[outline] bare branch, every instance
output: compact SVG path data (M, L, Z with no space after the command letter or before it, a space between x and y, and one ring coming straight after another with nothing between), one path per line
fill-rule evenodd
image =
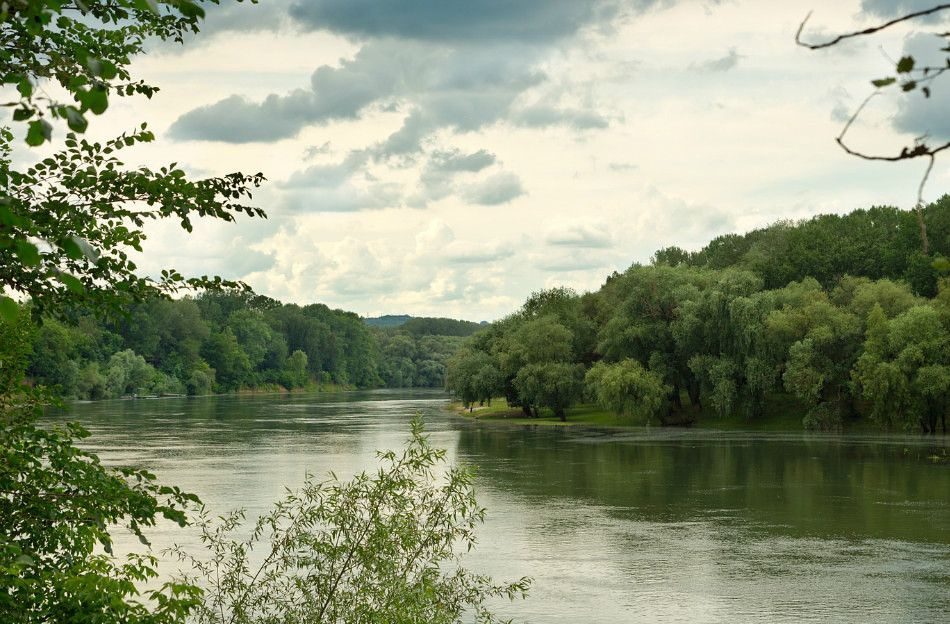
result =
M844 40L851 38L870 35L881 31L899 23L939 12L950 8L950 3L945 3L923 10L907 14L893 19L882 24L859 31L855 31L839 35L833 39L825 42L815 43L807 43L801 40L801 36L804 28L812 13L810 11L800 24L795 36L795 41L797 45L813 50L825 48L833 46Z

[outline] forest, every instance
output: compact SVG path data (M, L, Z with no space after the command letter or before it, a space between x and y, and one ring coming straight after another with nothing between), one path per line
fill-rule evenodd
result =
M537 417L543 408L564 421L568 407L588 401L637 421L679 425L738 415L749 421L772 418L774 406L800 411L805 429L839 430L860 421L887 430L945 431L950 385L950 284L946 278L950 248L950 195L917 212L878 206L844 215L822 215L797 223L781 222L748 233L720 236L695 253L673 247L657 251L651 264L613 273L598 291L579 295L564 287L533 293L519 310L470 338L449 362L447 385L466 406L502 397L528 417Z
M207 292L198 296L175 299L155 297L131 307L127 313L105 317L75 306L57 317L47 316L32 331L28 374L35 383L57 388L64 397L85 400L117 398L125 396L200 395L243 390L312 389L329 386L365 388L382 387L443 387L446 362L466 337L479 328L477 323L437 318L407 318L397 325L373 327L354 313L331 309L321 304L299 306L244 292Z

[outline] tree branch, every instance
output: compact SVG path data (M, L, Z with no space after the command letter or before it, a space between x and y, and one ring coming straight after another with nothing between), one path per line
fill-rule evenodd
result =
M880 25L857 31L842 34L826 42L814 43L807 43L801 40L801 36L804 28L808 20L813 12L809 12L798 27L795 37L796 44L809 49L813 50L831 47L846 39L874 34L899 23L939 12L950 8L950 3L945 3L923 10L907 14L893 19Z

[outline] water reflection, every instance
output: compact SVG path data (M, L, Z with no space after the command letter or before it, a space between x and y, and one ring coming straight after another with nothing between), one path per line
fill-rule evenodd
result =
M400 447L413 414L423 412L435 444L448 448L452 457L479 466L479 500L490 512L469 565L499 577L535 576L536 582L528 601L502 606L505 613L534 622L738 622L943 621L950 608L950 466L929 459L947 451L945 439L750 434L658 429L617 432L487 426L446 413L442 394L388 392L96 403L78 406L73 413L93 431L91 447L107 461L147 466L165 480L196 492L215 510L246 506L252 515L266 508L285 486L299 485L307 472L321 475L332 469L342 476L374 466L376 449ZM152 539L159 547L184 538L175 527L160 527Z

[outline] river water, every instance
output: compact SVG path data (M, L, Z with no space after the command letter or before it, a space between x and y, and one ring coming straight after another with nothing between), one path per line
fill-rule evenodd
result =
M283 486L298 486L308 472L320 476L333 469L341 478L374 466L376 449L398 449L407 437L411 416L421 412L434 443L449 450L449 460L477 466L478 501L489 510L476 550L467 557L467 567L506 580L528 575L535 579L528 600L498 605L503 615L534 623L667 622L950 622L950 464L945 460L950 444L944 437L775 434L651 428L612 431L477 423L448 412L442 393L378 391L337 394L199 398L101 402L73 406L70 417L89 427L92 437L84 444L109 463L147 467L163 481L196 493L213 510L222 512L242 506L253 518L281 495ZM187 540L178 529L163 524L150 534L156 549Z

